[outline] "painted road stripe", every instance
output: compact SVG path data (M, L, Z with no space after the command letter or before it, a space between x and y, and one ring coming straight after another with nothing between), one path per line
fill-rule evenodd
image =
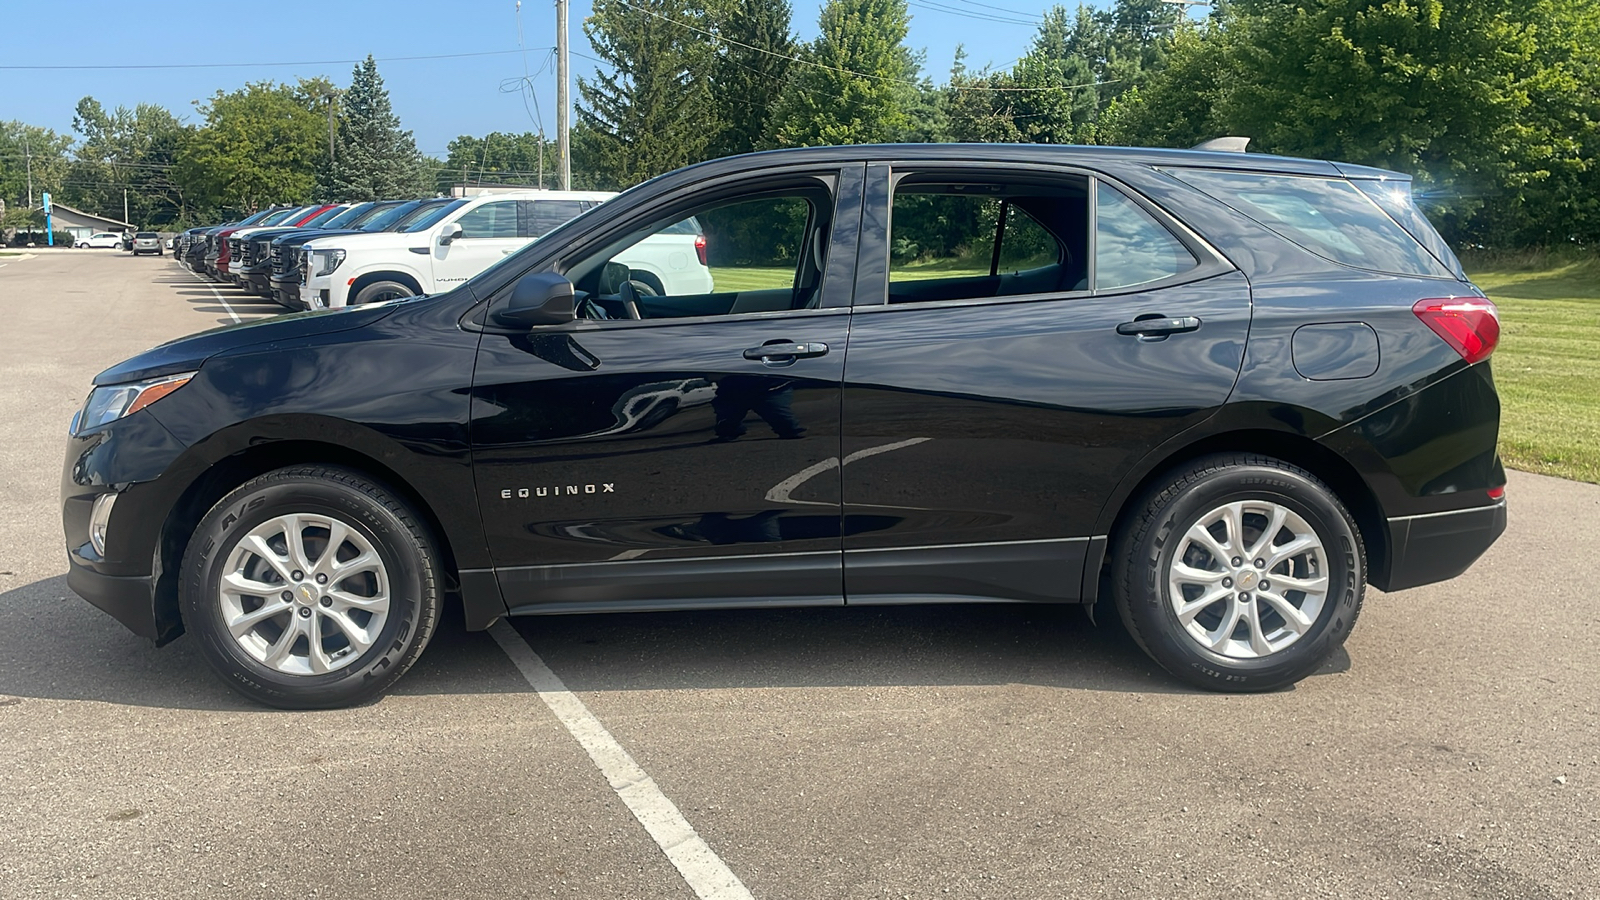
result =
M501 618L489 631L543 702L585 750L614 790L701 900L753 900L747 888L699 836L678 809L587 708L546 665L510 624Z
M185 271L187 271L210 290L232 319L234 323L241 323L242 320L233 309L220 294L214 285L207 281L191 269L185 267Z

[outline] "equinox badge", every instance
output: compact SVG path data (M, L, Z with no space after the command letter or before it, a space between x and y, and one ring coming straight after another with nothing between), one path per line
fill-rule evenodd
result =
M545 486L530 488L503 489L500 493L501 499L522 498L586 494L615 493L613 483L601 483L599 484L563 485Z

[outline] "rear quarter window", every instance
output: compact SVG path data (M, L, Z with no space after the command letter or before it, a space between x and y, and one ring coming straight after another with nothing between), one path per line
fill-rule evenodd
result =
M1191 169L1171 169L1167 172L1318 256L1349 266L1388 273L1450 278L1451 273L1425 248L1361 190L1342 178Z

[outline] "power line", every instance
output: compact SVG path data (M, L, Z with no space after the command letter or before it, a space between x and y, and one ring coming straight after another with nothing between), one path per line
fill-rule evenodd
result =
M974 0L960 0L958 1L969 5L1004 13L1041 20L1045 17L1038 14L995 5Z
M331 65L338 64L360 64L365 59L336 59L334 60L251 62L241 63L194 63L138 64L64 65L0 65L0 70L67 71L146 70L236 68ZM376 62L424 61L519 54L527 51L521 49L516 50L486 51L446 54L391 57L375 59ZM554 48L541 47L528 50L549 50Z
M945 13L966 18L993 23L1035 27L1039 24L1039 20L1031 20L999 15L992 13L983 13L959 9L936 3L931 0L908 0L908 5L927 10Z

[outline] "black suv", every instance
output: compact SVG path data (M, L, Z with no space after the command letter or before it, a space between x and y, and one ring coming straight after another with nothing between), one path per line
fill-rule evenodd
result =
M1487 359L1498 341L1498 316L1412 202L1406 175L1342 164L1237 153L1028 146L915 145L798 149L722 159L667 174L603 203L445 294L248 323L170 342L103 372L72 426L62 484L71 587L138 633L165 644L187 628L229 685L269 705L304 708L346 705L380 693L415 661L434 631L446 595L458 595L468 629L485 629L502 616L636 610L1007 601L1088 604L1106 596L1148 653L1175 676L1200 687L1251 692L1285 686L1313 671L1350 633L1369 583L1389 592L1461 574L1504 531L1504 472L1496 452L1499 406ZM692 217L695 234L672 265L712 274L702 293L663 295L621 261L654 233L677 234Z

